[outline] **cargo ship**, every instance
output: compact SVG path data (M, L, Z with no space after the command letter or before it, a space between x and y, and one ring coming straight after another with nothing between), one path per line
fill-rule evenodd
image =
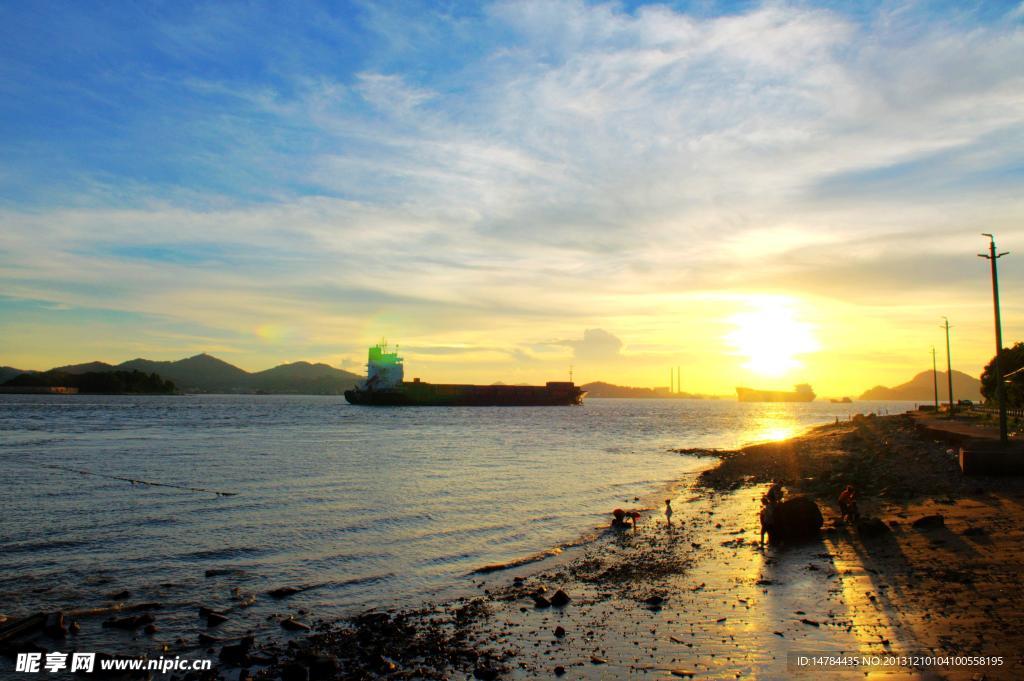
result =
M392 406L556 406L581 404L586 393L572 382L549 382L542 386L477 385L459 384L434 384L421 381L416 377L410 382L404 381L404 364L396 349L392 353L386 344L382 343L369 348L366 379L344 393L346 400L355 405Z
M813 390L809 384L794 385L795 391L767 391L741 387L736 387L738 401L743 402L809 402L814 400L816 396Z

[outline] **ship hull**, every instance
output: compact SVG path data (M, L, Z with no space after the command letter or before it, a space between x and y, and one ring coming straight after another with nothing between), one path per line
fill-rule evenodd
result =
M563 406L581 404L586 392L570 383L550 383L544 386L501 386L449 385L415 382L402 384L401 388L377 390L354 389L344 392L346 400L353 405L381 406Z

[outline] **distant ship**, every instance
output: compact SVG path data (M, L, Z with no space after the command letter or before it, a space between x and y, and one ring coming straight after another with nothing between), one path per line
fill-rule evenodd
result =
M736 387L739 402L809 402L814 400L816 396L813 390L809 384L800 384L795 386L795 390L791 392L783 391L769 391L759 390L743 387Z
M416 378L411 382L404 382L404 364L397 351L390 352L387 345L383 343L369 348L366 379L344 393L346 400L355 405L392 406L556 406L581 404L586 392L571 382L549 382L542 386L435 384L423 382Z
M831 403L840 404L848 404L852 403L852 399L847 396L840 399L833 398L829 400Z

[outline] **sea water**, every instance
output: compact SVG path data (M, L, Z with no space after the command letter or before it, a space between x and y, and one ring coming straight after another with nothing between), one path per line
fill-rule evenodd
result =
M342 398L311 396L54 396L4 395L0 397L0 487L5 502L0 527L0 614L15 616L39 611L108 605L116 592L129 591L126 602L159 601L162 636L195 636L197 604L233 610L220 635L239 634L265 625L268 615L301 609L310 617L339 617L367 608L409 604L472 584L470 574L484 565L507 562L576 543L607 524L613 507L635 508L714 462L669 451L681 447L729 447L791 436L810 426L864 411L901 412L913 403L742 404L731 400L587 400L583 406L520 408L381 408L349 406ZM266 590L286 586L311 587L282 603L265 597ZM260 596L251 608L238 608L240 593ZM82 630L103 642L124 632ZM154 482L208 491L146 485L102 476Z

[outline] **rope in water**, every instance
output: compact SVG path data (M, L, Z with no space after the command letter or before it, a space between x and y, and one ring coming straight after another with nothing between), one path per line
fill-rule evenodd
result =
M185 486L169 483L155 482L118 476L103 474L51 464L42 464L43 467L60 470L68 472L129 482L133 484L140 484L150 486L175 488L195 492L210 493L219 496L234 496L239 493L221 491L203 488Z

